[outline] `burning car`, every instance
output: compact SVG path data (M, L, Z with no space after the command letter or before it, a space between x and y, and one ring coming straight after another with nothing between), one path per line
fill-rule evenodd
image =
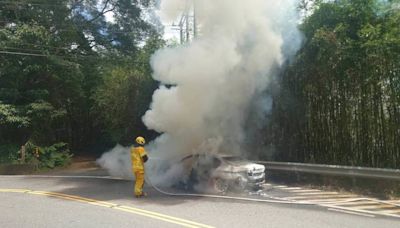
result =
M260 188L265 182L265 166L248 161L243 158L238 156L214 154L211 155L207 154L195 154L184 157L181 161L185 171L185 177L182 183L187 189L195 189L198 185L206 186L207 190L210 190L215 193L224 194L230 190L237 190L242 191L248 189L255 189Z

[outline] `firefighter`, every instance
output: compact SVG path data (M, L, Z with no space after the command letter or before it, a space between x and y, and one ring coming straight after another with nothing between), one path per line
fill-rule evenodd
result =
M148 159L147 153L146 152L144 148L145 143L145 139L140 136L136 138L136 142L135 146L131 148L131 152L132 166L135 177L135 186L134 193L137 198L142 196L146 196L146 195L143 191L144 179L145 173L144 168L144 164Z

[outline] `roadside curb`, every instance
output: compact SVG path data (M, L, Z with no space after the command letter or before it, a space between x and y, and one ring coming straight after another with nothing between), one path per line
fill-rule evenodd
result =
M6 165L0 165L0 175L12 175L29 174L34 173L36 170L36 166L31 164L8 164Z
M78 162L73 162L67 167L65 168L69 169L84 168L97 168L101 167L95 162L97 161L82 161Z
M0 165L0 175L19 175L28 174L48 172L49 171L42 171L38 170L36 166L32 164L2 164L4 165ZM84 161L82 162L78 162L72 163L68 166L64 167L60 167L53 170L51 171L69 170L78 169L99 168L98 164L94 161Z

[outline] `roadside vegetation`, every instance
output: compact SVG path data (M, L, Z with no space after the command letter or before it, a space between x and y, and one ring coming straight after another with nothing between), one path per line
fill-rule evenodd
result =
M315 1L316 4L307 10L311 13L300 26L305 37L303 46L293 61L289 63L280 80L280 93L276 95L271 123L264 132L268 143L275 144L277 153L273 157L278 160L330 164L393 168L400 168L400 1L358 0L341 0L337 1Z
M141 118L150 105L152 94L159 84L151 78L150 56L158 49L167 43L162 39L160 25L144 18L152 16L146 11L154 5L152 0L19 0L15 1L0 1L0 163L14 163L20 158L19 151L22 145L27 145L28 163L38 160L41 167L51 168L68 164L71 158L71 152L102 152L118 143L129 145L138 133L152 140L157 133L146 130ZM279 79L280 89L274 96L274 103L267 126L260 132L262 140L258 145L270 145L274 152L272 157L270 149L259 157L283 161L289 161L394 168L400 167L400 0L355 0L321 1L303 1L300 7L305 17L300 27L304 35L303 46L293 60L288 62ZM39 148L39 159L35 155L34 148ZM112 20L106 17L111 11L113 15Z
M133 139L132 132L145 132L141 117L147 108L157 83L151 79L149 60L152 53L164 44L156 25L150 24L144 20L144 9L151 6L149 1L128 1L106 0L102 1L84 0L20 0L16 1L0 1L0 158L0 164L16 161L21 146L27 144L38 146L43 159L43 166L50 167L62 165L70 159L66 149L61 149L60 145L73 151L103 151L117 142L126 144ZM113 19L106 19L106 12L113 12Z

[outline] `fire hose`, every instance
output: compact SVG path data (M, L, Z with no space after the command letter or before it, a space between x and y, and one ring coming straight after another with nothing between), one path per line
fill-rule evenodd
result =
M244 201L257 202L272 203L287 204L308 205L316 205L315 203L305 202L301 202L283 199L282 198L271 196L266 194L263 196L270 199L258 199L254 198L238 197L233 196L217 195L206 194L194 193L176 193L165 191L153 184L152 183L147 175L145 175L145 181L149 186L155 190L160 193L168 196L181 197L200 197L213 198L222 199L237 200Z

